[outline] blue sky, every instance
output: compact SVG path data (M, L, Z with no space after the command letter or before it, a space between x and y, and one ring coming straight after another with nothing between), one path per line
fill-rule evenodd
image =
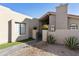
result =
M20 13L30 16L34 18L40 17L41 16L47 12L51 11L55 11L55 7L59 5L58 3L0 3L0 5L2 5L12 9L13 10ZM69 4L68 9L68 13L75 14L79 15L79 4L75 3L71 4Z

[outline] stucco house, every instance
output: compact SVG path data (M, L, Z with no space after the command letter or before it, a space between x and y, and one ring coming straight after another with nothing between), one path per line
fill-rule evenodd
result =
M2 6L0 6L0 44L8 42L14 42L18 40L22 40L27 38L31 36L33 34L29 34L31 33L30 28L32 28L33 25L34 27L34 25L38 26L36 24L38 23L36 21L32 21L32 17L18 13L14 11L9 8ZM32 25L32 26L31 26L31 25Z
M46 32L48 32L46 35L46 33L43 35L47 37L47 35L54 35L55 36L57 40L56 42L62 44L64 43L64 39L69 36L74 36L78 37L79 40L79 29L78 31L79 27L79 16L77 15L68 14L67 12L68 10L68 5L66 4L61 4L60 6L56 7L56 12L48 12L41 17L35 20L31 17L26 15L25 15L15 12L12 10L8 8L1 6L0 7L0 44L3 43L10 42L14 42L18 40L22 40L27 38L32 37L33 33L32 35L32 31L33 27L37 27L39 31L41 25L47 24L48 26L48 31ZM45 22L40 22L40 20L42 20ZM47 38L43 39L45 41L48 39L45 39Z
M48 29L48 35L52 35L56 37L57 41L57 43L63 44L66 37L72 36L76 36L79 40L79 16L77 15L68 14L67 11L68 13L68 4L61 4L60 6L56 7L56 12L49 12L43 15L40 19L41 20L48 20L48 23L44 23L47 24L49 28ZM44 25L42 22L40 23L43 25ZM44 35L45 37L45 34ZM46 39L45 38L45 40L46 40Z

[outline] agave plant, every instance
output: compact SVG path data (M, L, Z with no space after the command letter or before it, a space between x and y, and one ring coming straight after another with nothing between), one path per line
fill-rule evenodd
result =
M71 49L75 49L78 48L79 42L77 38L73 36L71 37L66 38L65 43L66 46Z
M56 41L54 36L50 35L49 34L47 41L49 44L54 44L55 42Z

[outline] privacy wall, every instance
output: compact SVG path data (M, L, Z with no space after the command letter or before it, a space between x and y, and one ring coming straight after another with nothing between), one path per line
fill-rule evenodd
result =
M48 36L49 35L55 36L56 40L56 43L63 44L64 44L65 39L71 36L74 36L78 38L79 41L79 30L57 30L54 32L48 32Z

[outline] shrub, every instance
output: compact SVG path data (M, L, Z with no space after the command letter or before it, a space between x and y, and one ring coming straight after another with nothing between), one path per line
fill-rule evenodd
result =
M47 41L49 44L54 44L55 42L56 41L54 36L50 35L49 34Z
M78 48L79 43L77 38L73 36L71 37L66 38L65 43L66 46L71 49L75 49Z
M42 28L44 30L48 30L48 25L43 25Z
M33 27L34 30L38 29L36 28L38 27Z

